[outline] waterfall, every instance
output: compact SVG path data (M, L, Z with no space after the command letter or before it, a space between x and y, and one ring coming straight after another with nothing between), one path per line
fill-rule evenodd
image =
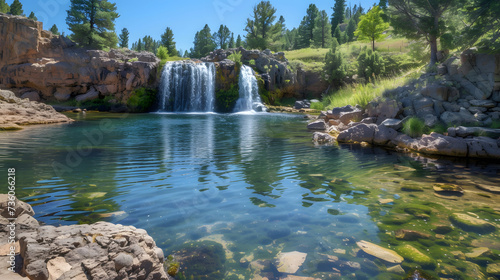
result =
M187 112L210 112L214 111L215 90L215 65L211 63L177 62L168 62L164 67L161 78L160 91L160 100L159 109L162 111Z
M255 77L254 72L252 68L245 65L243 65L240 70L239 83L239 98L236 103L234 111L236 112L249 111L265 111L266 107L262 103L259 95L259 91L257 81Z

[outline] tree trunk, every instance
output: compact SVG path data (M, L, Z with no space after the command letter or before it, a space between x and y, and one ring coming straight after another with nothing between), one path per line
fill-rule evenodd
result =
M375 50L374 45L375 45L375 41L376 40L372 39L372 49L373 53Z
M430 64L431 66L435 64L437 61L437 40L436 36L430 36L430 45L431 53Z

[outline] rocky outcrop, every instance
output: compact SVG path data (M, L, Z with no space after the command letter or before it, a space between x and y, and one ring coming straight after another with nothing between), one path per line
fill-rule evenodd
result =
M23 96L32 100L50 100L65 101L76 98L80 101L111 96L116 102L125 104L134 88L142 87L155 86L159 60L151 53L143 52L139 53L127 50L111 50L110 52L94 50L87 50L76 47L74 43L66 37L53 35L49 31L43 30L43 24L23 17L8 15L0 13L0 83L0 87L13 89ZM78 97L82 94L86 97Z
M206 57L200 59L205 62L224 62L231 54L239 52L242 54L241 61L246 65L253 67L256 72L260 73L261 78L264 80L266 90L272 91L278 88L281 88L287 85L295 83L295 77L292 72L288 68L288 62L283 52L273 53L269 50L262 51L256 50L247 50L242 47L238 48L230 49L219 49L212 52Z
M36 124L44 124L72 122L68 117L55 111L53 107L45 104L34 101L32 101L27 97L23 99L16 97L12 91L0 90L0 130L13 130L22 129L22 126Z
M163 264L164 258L163 251L157 247L154 241L144 230L129 226L118 225L103 222L87 225L77 225L56 227L52 226L41 226L32 216L34 212L30 205L15 199L15 215L11 216L7 211L2 212L0 218L0 240L6 243L11 232L7 226L10 222L7 218L16 217L15 244L6 246L16 246L14 254L21 257L14 257L18 274L10 274L8 279L23 279L21 275L28 279L35 280L58 279L173 279L166 274ZM9 195L0 195L0 205L5 211ZM10 259L9 252L4 256L0 256L2 263ZM0 244L2 248L6 245Z

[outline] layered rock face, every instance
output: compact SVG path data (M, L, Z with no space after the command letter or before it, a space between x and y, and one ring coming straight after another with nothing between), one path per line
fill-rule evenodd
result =
M15 204L16 244L15 242L16 252L21 258L16 257L15 262L18 274L5 270L0 271L0 279L23 279L20 275L24 276L28 279L44 280L49 279L148 279L168 280L172 278L167 275L163 266L164 252L157 247L153 239L144 230L133 227L101 222L89 225L77 225L56 227L52 226L40 226L37 220L33 218L34 212L30 205L16 199ZM0 193L0 205L4 211L0 215L0 235L2 243L6 243L11 230L7 225L11 222L7 219L13 217L7 212L8 195ZM3 263L10 259L8 249L0 258ZM10 248L11 244L0 244L0 248Z
M10 91L0 90L0 130L5 129L10 130L21 129L23 125L42 124L63 123L73 121L66 116L55 111L53 107L45 104L34 101L30 101L27 97L23 99L16 97L14 93Z
M295 83L295 75L287 68L288 62L283 52L273 53L269 50L262 51L254 50L247 50L241 47L236 49L229 49L225 50L221 49L213 51L206 57L201 59L202 61L209 62L224 62L220 65L223 66L226 64L231 65L227 60L230 55L236 52L241 52L241 61L245 64L254 67L260 73L265 73L260 75L265 83L265 88L268 90L273 90L284 87L286 85ZM255 62L253 64L249 62ZM231 69L228 70L230 73Z
M0 83L0 87L18 89L20 95L31 93L26 98L33 100L51 100L66 101L72 99L83 101L111 96L119 103L126 103L133 89L139 87L156 86L156 78L159 61L153 54L145 52L139 53L127 50L113 50L109 52L77 48L73 42L63 36L56 36L47 31L43 30L43 24L23 17L13 16L0 13Z

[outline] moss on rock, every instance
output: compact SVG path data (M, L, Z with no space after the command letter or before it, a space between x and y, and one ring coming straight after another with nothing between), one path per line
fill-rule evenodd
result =
M147 112L151 109L154 104L156 100L158 91L154 89L144 88L138 88L133 91L130 97L127 101L127 106L130 112L136 113L140 113Z
M456 225L464 230L479 233L485 234L486 233L490 233L496 230L496 227L492 224L483 220L476 218L466 214L460 213L454 213L450 215L450 220Z
M406 245L401 245L397 247L396 246L396 251L403 257L407 260L418 264L424 267L433 267L435 266L435 262L432 258L421 252L421 251L414 247L408 244L404 244Z

